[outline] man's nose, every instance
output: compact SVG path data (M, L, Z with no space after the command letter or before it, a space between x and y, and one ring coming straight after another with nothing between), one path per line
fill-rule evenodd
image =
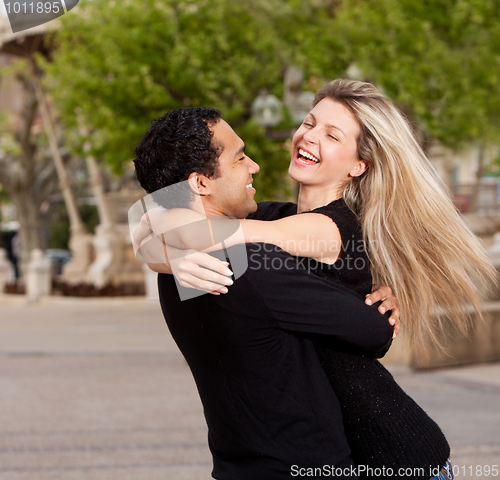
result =
M258 173L260 169L260 166L254 161L248 157L247 157L249 161L249 166L248 164L249 172L252 174Z

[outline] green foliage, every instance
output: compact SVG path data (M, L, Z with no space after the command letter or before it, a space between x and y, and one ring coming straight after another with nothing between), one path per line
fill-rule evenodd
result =
M308 0L129 0L115 1L93 0L84 3L70 15L62 17L63 26L57 36L53 63L45 65L48 74L46 83L56 101L61 122L65 125L70 143L80 152L84 140L78 132L76 111L80 113L91 134L93 153L112 165L116 173L132 157L134 148L152 121L168 110L188 106L208 105L221 109L224 117L248 144L248 154L261 165L261 173L256 176L258 198L269 198L279 191L288 158L282 143L270 140L251 119L250 106L262 87L281 98L283 91L283 75L289 65L301 66L306 74L307 88L315 90L326 80L345 75L347 68L354 62L360 66L364 79L375 83L432 137L449 146L457 148L470 141L495 142L500 136L500 0Z
M48 226L49 232L48 249L69 249L68 245L69 241L70 233L69 219L65 218L66 219L60 219L50 222Z
M57 103L61 121L76 132L78 122L75 113L77 109L92 132L93 153L103 158L119 171L124 162L132 158L134 148L153 120L171 109L189 106L209 105L220 109L224 117L249 143L248 153L260 163L267 174L257 176L257 186L267 195L278 189L279 172L284 174L283 159L287 157L281 146L265 137L263 130L251 121L251 104L263 87L279 97L283 94L283 74L287 66L293 63L306 67L309 75L323 75L325 62L335 59L335 52L329 48L332 41L319 42L322 20L329 20L327 2L308 2L279 0L251 0L242 2L229 0L128 0L117 2L94 0L81 5L77 13L63 17L63 27L57 37L57 50L52 64L44 65L49 75L46 83Z
M337 34L344 39L344 47L352 61L356 61L367 80L374 82L416 119L431 136L451 147L459 147L472 140L489 141L500 138L500 2L496 0L384 0L351 0L345 2L336 19Z
M51 219L48 223L49 239L48 244L48 248L53 248L68 249L68 244L70 237L70 228L69 219L64 205L62 203L57 210L52 214ZM93 205L84 204L79 206L78 209L84 223L88 231L93 235L95 231L95 228L99 223L97 208Z

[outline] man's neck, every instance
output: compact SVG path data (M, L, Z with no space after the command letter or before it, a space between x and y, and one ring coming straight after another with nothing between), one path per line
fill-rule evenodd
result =
M209 217L220 217L224 216L226 217L230 216L221 211L208 200L206 201L204 197L200 198L200 197L191 203L190 208L198 213L203 216Z

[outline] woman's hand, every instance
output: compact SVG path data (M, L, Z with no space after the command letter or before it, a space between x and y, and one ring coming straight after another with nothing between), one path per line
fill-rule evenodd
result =
M150 269L158 273L174 274L181 286L188 288L193 288L217 295L228 292L226 287L234 284L230 277L234 274L228 267L228 263L220 260L206 253L193 250L184 250L164 244L161 237L150 233L147 237L142 239L136 253L138 257L147 263Z
M228 262L224 262L208 254L191 250L182 250L182 256L175 258L171 258L170 263L173 272L180 284L184 287L205 291L215 295L223 294L228 292L227 287L234 283L230 277L234 274L228 267Z
M365 303L369 305L382 301L378 308L379 312L383 314L391 310L391 315L389 319L390 324L394 326L393 340L399 332L401 324L400 319L400 311L397 298L393 294L391 288L387 286L375 285L374 284L372 293L366 296Z

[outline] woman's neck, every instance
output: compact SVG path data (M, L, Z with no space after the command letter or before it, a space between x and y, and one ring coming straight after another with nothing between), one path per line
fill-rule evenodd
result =
M323 188L316 186L307 186L301 185L299 191L297 212L300 213L306 211L312 210L316 208L324 206L342 197L342 193L338 190L332 191L332 188Z

